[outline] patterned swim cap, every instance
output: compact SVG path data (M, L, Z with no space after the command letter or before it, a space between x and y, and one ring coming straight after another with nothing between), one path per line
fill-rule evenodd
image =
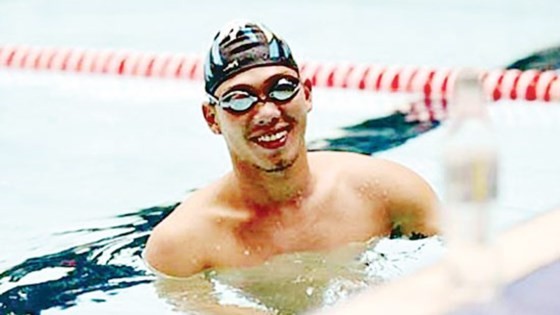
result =
M207 93L213 95L219 85L231 77L243 71L254 67L270 65L282 65L293 69L299 73L298 67L286 42L277 36L264 26L258 23L246 21L233 21L228 24L218 32L214 39L204 65L205 89Z

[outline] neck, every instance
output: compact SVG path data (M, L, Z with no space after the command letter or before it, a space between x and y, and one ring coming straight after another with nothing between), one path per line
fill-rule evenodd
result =
M294 204L298 204L301 199L310 193L313 187L313 182L307 158L307 152L302 151L293 163L284 169L275 171L267 171L242 162L234 163L234 169L233 174L236 187L242 200L253 208L260 209L278 208L284 205Z

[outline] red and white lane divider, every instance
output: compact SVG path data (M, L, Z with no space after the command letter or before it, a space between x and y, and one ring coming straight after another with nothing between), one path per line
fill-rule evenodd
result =
M69 72L184 79L189 80L202 80L203 72L203 60L200 56L179 54L154 54L138 52L107 50L90 50L66 48L46 48L12 45L0 46L0 67L38 70L65 71ZM452 69L434 69L418 67L407 67L352 64L348 63L330 64L311 62L303 62L301 66L302 75L311 79L314 85L322 87L379 91L421 93L425 100L443 101L443 107L449 97L457 71ZM553 71L492 70L484 73L483 81L485 89L490 99L495 100L503 99L554 102L560 101L560 73Z

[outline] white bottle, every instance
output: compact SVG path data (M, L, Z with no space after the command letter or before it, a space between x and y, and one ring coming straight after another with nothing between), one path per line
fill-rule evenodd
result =
M499 286L498 260L492 240L495 205L498 192L498 155L497 144L488 113L486 97L483 91L480 72L468 69L460 71L455 82L449 109L449 118L446 124L448 132L443 155L445 189L443 215L445 222L444 232L449 251L448 258L450 265L452 283L458 291L458 297L467 301L486 301L496 296Z

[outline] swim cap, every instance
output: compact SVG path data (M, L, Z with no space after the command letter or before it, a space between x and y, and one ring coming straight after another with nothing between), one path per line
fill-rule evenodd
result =
M282 65L293 69L299 73L298 67L286 42L274 34L268 29L261 24L247 21L233 21L218 32L214 39L204 65L205 88L206 92L213 95L219 85L234 75L248 69L259 66L274 65Z

